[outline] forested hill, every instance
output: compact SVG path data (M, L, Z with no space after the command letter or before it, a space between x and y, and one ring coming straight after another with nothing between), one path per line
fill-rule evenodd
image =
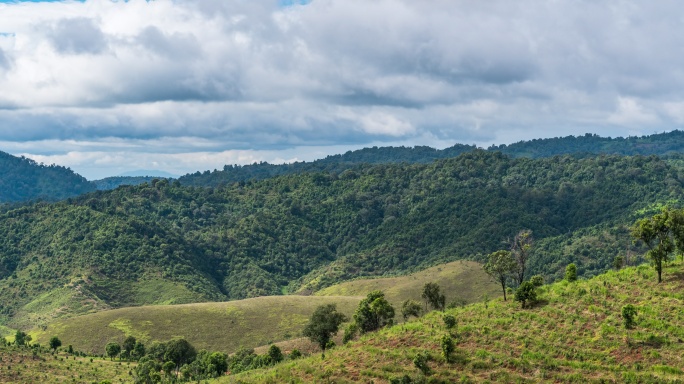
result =
M451 147L440 150L425 146L407 147L378 147L366 148L354 151L349 151L344 154L330 155L325 158L311 162L298 162L287 164L271 164L264 162L247 165L225 165L222 170L199 172L179 177L181 184L191 186L216 186L252 180L262 180L270 177L309 172L316 172L339 173L361 164L426 163L436 160L455 157L463 153L478 149L473 145L457 144Z
M84 178L67 168L60 166L39 164L32 160L24 157L16 157L0 151L0 203L27 201L39 199L53 201L83 194L95 190L94 186Z
M320 172L339 173L361 164L425 163L440 159L455 157L463 153L477 150L477 146L458 144L442 150L421 146L411 148L405 147L373 147L331 156L316 161L274 165L262 162L249 165L227 165L221 170L198 172L186 175L179 179L183 185L196 186L216 186L252 180L259 180L276 176L309 172ZM675 130L671 132L638 137L619 138L601 137L595 134L523 141L508 145L490 146L487 151L500 152L513 157L521 157L538 158L569 154L578 157L593 156L599 154L640 155L659 155L684 154L684 132Z
M587 133L583 136L569 136L565 137L522 141L508 145L490 146L488 151L498 151L514 157L526 157L537 158L568 154L583 156L595 154L644 155L657 155L662 156L672 154L679 154L684 153L684 131L675 130L671 132L638 137L638 136L610 138Z
M624 227L638 217L636 212L663 202L677 203L683 192L684 175L680 169L655 157L606 156L585 158L515 159L481 150L427 164L365 165L337 174L313 173L286 176L216 188L185 187L166 180L87 195L58 203L27 206L0 213L0 315L10 319L54 306L50 316L58 316L85 305L108 306L232 299L320 288L350 277L381 275L415 270L436 263L485 254L506 246L503 242L524 227L534 231L536 253L531 262L531 272L553 276L569 262L577 263L579 272L586 275L605 270L618 252L624 252L630 241ZM33 316L33 322L47 321L45 317Z

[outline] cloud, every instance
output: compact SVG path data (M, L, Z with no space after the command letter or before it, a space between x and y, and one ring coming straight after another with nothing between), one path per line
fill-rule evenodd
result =
M251 151L266 160L294 158L283 154L295 148L348 148L397 143L445 146L458 142L486 145L534 138L591 132L614 136L681 128L684 122L677 108L684 98L684 56L680 53L684 35L671 32L682 28L678 1L634 2L625 0L559 1L382 0L248 1L235 0L157 1L123 1L79 1L0 4L0 140L35 156L60 156L76 165L79 153L105 153L109 142L123 145L128 158L144 160L157 155ZM202 155L204 169L223 166L212 161L250 158ZM72 141L90 144L68 150L59 148ZM164 142L164 146L136 145L140 142ZM103 171L114 162L101 163Z
M59 53L66 54L98 54L104 52L107 47L107 43L106 38L93 19L81 17L76 18L62 19L57 21L52 29L50 29L48 37L54 47Z

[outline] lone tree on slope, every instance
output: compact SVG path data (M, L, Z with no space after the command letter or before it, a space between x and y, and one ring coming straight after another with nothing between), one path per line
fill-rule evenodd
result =
M506 293L506 282L511 274L515 271L517 265L511 254L511 252L503 250L499 250L490 254L488 257L488 261L483 267L485 272L501 284L505 302L507 300Z
M515 271L517 283L522 284L525 278L526 267L533 241L532 232L531 230L522 230L516 235L511 243L511 252L516 262L516 267Z
M428 308L428 303L434 310L444 310L445 306L445 296L440 293L440 288L438 284L434 283L426 283L423 289L421 296L425 301L425 307L426 313Z
M346 320L346 316L338 311L335 304L327 304L317 307L305 328L302 334L310 339L313 342L317 343L323 352L323 358L325 355L325 349L331 339L339 330L340 325Z

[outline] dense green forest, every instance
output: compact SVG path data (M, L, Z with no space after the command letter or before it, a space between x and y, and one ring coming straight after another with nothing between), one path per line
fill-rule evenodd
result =
M155 179L161 179L160 177L144 176L114 176L92 181L95 186L97 190L109 190L117 188L123 185L137 185L145 183L150 182Z
M0 178L0 203L15 202L37 200L58 200L94 191L95 187L83 177L62 166L37 164L34 160L23 157L16 157L0 151L0 170L2 170Z
M516 158L480 150L427 164L358 165L339 174L311 173L278 177L256 182L236 183L216 188L183 187L178 181L163 180L137 186L124 186L112 191L101 191L56 203L42 203L5 210L0 216L0 315L8 325L17 314L29 312L69 290L79 293L79 302L65 300L62 309L67 314L72 306L95 305L116 307L149 303L135 288L146 282L162 280L183 290L183 302L232 299L318 289L349 278L404 273L438 263L463 258L484 260L483 255L506 246L505 241L524 227L533 230L536 251L530 263L531 273L543 273L551 281L568 262L576 263L581 274L591 275L608 269L617 253L633 252L626 226L663 203L678 204L684 178L681 168L655 157L604 156L580 158L568 156L540 159Z
M198 186L218 186L242 181L257 180L283 175L310 172L340 173L357 165L364 164L419 163L428 163L435 160L455 157L463 153L477 150L477 146L457 144L451 147L440 150L422 146L410 148L404 147L373 147L331 156L315 161L276 165L263 162L250 165L227 165L221 170L197 172L183 176L179 180L183 185ZM684 153L684 132L676 130L671 132L639 137L618 138L602 137L594 134L522 141L508 145L491 146L486 150L492 152L501 152L512 157L526 157L533 158L552 157L558 155L572 155L576 157L584 157L602 154L637 155L653 155L664 156Z

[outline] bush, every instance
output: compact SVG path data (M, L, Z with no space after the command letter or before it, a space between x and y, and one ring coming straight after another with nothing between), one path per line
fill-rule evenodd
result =
M424 375L429 375L430 373L430 369L427 363L429 363L428 362L430 358L429 354L426 352L422 352L417 354L413 361L414 362L414 366L420 370Z
M289 355L290 360L295 360L302 357L302 353L297 349L296 348L292 350Z
M544 283L544 279L542 275L534 275L530 280L530 281L535 287L539 287L543 285Z
M524 281L518 288L515 293L515 300L521 302L522 309L526 308L527 304L530 304L536 301L537 298L536 293L536 289L534 285L528 281Z
M444 316L443 314L443 320L447 328L447 329L451 329L455 327L457 322L455 317L454 316L449 314L445 314Z
M636 325L635 318L637 314L637 310L636 309L632 304L629 304L622 307L622 315L624 322L625 328L630 329L634 327Z
M447 335L444 335L441 340L442 355L447 363L451 361L450 357L453 352L454 352L455 348L454 343L451 337Z

